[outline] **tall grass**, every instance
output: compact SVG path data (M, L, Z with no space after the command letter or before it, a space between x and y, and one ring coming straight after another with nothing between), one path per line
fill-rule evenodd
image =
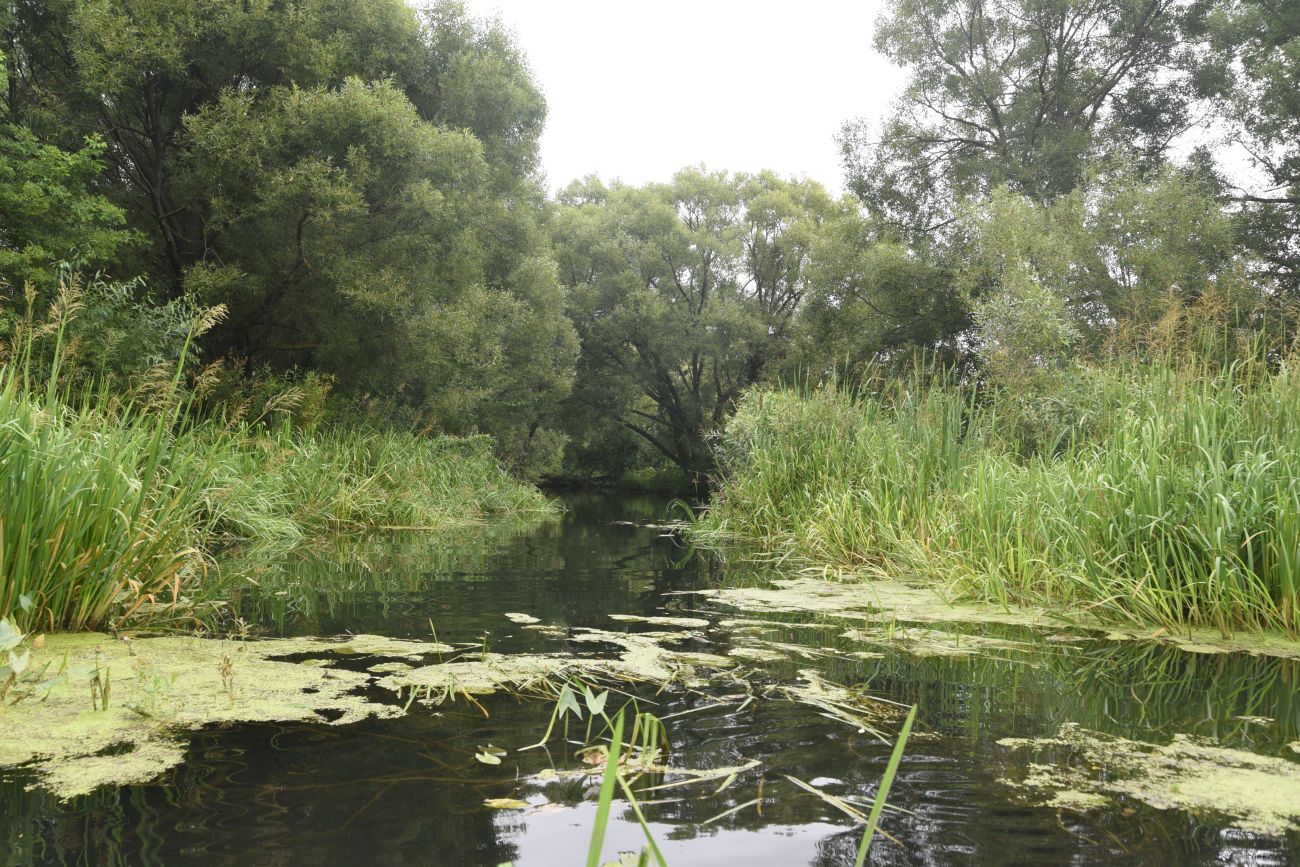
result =
M183 380L190 343L217 315L211 312L195 322L175 364L156 370L137 395L84 386L74 393L62 375L69 352L64 337L80 303L76 283L67 282L43 322L31 315L32 293L0 361L0 614L29 630L102 628L139 617L190 617L198 603L222 590L210 555L232 541L287 546L314 534L370 528L437 528L498 514L545 513L554 507L534 488L514 480L495 460L488 438L419 437L404 433L349 430L302 433L244 422L236 425L194 420Z
M725 435L722 450L723 476L715 503L695 527L696 538L721 544L747 544L794 561L938 582L967 595L1007 603L1063 605L1115 620L1175 627L1212 626L1224 631L1270 627L1300 635L1300 399L1300 374L1295 361L1227 365L1210 371L1168 360L1081 367L1062 393L1036 396L1030 407L1038 437L1025 437L1025 401L1003 392L978 397L948 381L903 383L882 393L855 395L836 390L755 392L747 397Z

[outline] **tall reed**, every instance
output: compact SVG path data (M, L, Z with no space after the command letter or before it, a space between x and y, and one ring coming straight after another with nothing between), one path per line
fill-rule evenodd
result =
M723 545L748 545L800 562L938 582L962 593L1003 603L1054 604L1088 611L1108 619L1174 627L1273 628L1300 635L1300 424L1300 371L1291 360L1264 366L1231 363L1212 371L1167 360L1081 368L1067 393L1039 396L1031 409L1060 428L1030 449L1017 426L1025 410L1007 393L973 394L949 381L903 384L889 391L855 396L838 390L757 392L747 397L723 439L723 477L715 504L694 528L697 538Z
M71 355L66 334L80 304L79 285L69 278L43 320L33 315L33 291L0 358L0 617L21 622L26 630L103 628L146 616L189 617L199 602L222 591L210 554L227 543L243 542L284 547L311 535L371 528L438 528L497 515L546 514L555 508L534 488L512 478L494 457L486 437L457 438L350 429L305 433L244 422L229 424L196 419L185 373L192 340L220 316L219 309L197 315L176 362L153 370L133 395L84 382L74 391L64 375Z

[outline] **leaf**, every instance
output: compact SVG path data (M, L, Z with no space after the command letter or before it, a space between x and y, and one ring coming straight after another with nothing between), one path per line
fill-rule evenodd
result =
M25 651L20 655L15 654L12 650L8 653L9 664L14 674L19 675L27 668L30 660L30 651Z
M562 688L557 702L558 714L561 718L567 713L571 713L580 720L582 716L581 708L570 686L566 683Z
M30 612L34 605L34 601L30 595L26 594L19 595L18 603L21 609L25 612Z
M480 752L475 755L475 758L481 763L489 765L501 765L501 758L486 752Z
M0 651L5 651L10 650L18 646L23 641L23 633L15 627L6 619L0 619Z
M528 802L522 800L511 798L490 798L484 800L484 806L493 809L525 809L531 806Z
M610 692L607 690L598 696L594 695L589 686L585 688L585 695L586 705L589 713L594 716L602 713L606 705Z
M479 747L479 751L485 754L501 757L508 755L508 750L489 743L488 745Z

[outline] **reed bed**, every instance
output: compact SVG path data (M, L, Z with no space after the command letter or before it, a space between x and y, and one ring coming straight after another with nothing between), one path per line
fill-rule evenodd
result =
M213 552L236 542L270 549L290 547L308 536L367 529L436 529L497 516L544 515L555 508L535 487L515 480L496 460L487 437L418 436L404 432L343 429L308 432L250 422L228 423L198 417L184 376L191 340L215 319L210 311L196 321L175 362L136 396L66 377L67 327L78 310L77 287L69 283L44 321L23 317L0 355L0 618L19 623L26 631L98 629L147 618L187 619L222 591L224 577L213 566Z
M757 391L747 396L721 442L722 476L715 503L692 527L697 540L726 547L747 546L796 563L942 583L960 594L1010 604L1055 605L1114 620L1173 628L1272 629L1300 633L1300 387L1295 361L1226 364L1214 371L1168 361L1080 367L1068 395L1036 395L1029 403L1040 422L1031 438L1025 432L1025 400L1003 392L973 392L941 377L907 382L879 392L854 394L835 389Z

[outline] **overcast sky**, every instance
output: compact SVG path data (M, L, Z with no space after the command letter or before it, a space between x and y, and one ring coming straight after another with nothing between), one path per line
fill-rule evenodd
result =
M667 179L682 166L703 162L711 168L753 171L769 167L787 175L806 175L838 191L843 183L834 137L842 122L854 116L881 117L901 86L902 72L872 51L872 28L882 0L798 0L792 3L757 0L657 0L645 4L610 0L469 0L469 7L481 17L497 13L516 34L546 95L549 111L541 158L552 189L590 172L634 183Z

